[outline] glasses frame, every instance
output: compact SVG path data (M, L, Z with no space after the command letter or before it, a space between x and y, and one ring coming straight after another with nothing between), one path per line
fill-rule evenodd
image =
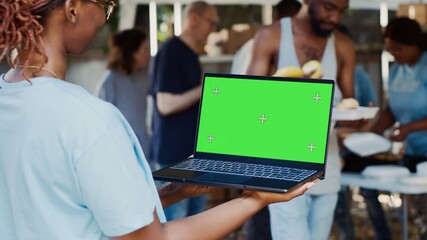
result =
M205 20L206 20L211 28L215 28L216 30L217 26L218 28L219 22L217 19L216 21L204 16L201 17Z
M114 10L114 9L117 5L114 0L86 0L95 3L100 4L104 6L104 11L106 19L107 20L109 20Z
M209 18L202 14L198 14L199 17L204 20L208 23L210 27L215 29L217 28L219 24L219 20L213 20Z

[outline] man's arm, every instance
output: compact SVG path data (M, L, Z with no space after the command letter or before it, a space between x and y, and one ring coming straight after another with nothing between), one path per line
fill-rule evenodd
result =
M247 74L254 75L270 75L274 74L275 69L271 69L271 64L272 60L277 52L279 48L280 34L280 23L273 23L273 24L262 28L258 31L254 38L254 44L252 50L252 56L247 70Z
M158 92L156 95L157 107L161 115L166 116L179 112L181 112L189 108L195 104L200 99L201 91L201 85L193 88L181 94L177 94L166 92Z
M161 48L153 60L152 69L149 77L152 79L152 88L153 98L155 98L155 106L162 116L166 116L183 111L191 107L200 99L201 91L201 84L199 84L190 89L186 86L185 82L194 81L190 79L184 79L186 76L182 74L183 71L182 58L176 57L175 53L176 51L176 46L172 44L168 44ZM193 60L187 64L191 64L195 71L201 71Z
M354 46L350 38L341 33L336 31L336 44L335 44L337 52L337 58L339 59L338 70L337 82L340 89L342 93L344 98L354 98L354 73L356 58Z

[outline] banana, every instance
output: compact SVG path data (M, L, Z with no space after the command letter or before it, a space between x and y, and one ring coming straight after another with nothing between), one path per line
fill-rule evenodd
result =
M304 73L299 67L292 66L289 66L281 68L272 76L287 77L291 77L298 78L303 77Z
M359 107L359 104L357 100L353 98L345 98L341 100L340 103L337 104L336 109L355 109Z
M278 70L276 72L273 76L288 77L292 77L299 78L303 77L303 76L311 73L310 78L318 78L322 77L322 71L320 62L319 62L315 60L310 60L312 61L309 61L303 65L302 69L298 67L292 66L288 66L281 68Z
M313 78L321 78L323 73L322 74L322 70L320 62L319 62L315 60L310 60L312 61L309 61L303 65L302 69L304 73L304 74L308 74L313 73L308 77Z

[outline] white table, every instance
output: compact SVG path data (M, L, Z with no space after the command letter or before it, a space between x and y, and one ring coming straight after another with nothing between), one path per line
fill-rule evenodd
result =
M408 232L407 225L408 227L407 204L407 195L410 195L427 193L427 185L410 185L401 183L398 181L383 181L373 178L364 178L361 174L357 173L342 173L341 180L341 185L346 186L356 186L368 189L373 189L377 190L390 192L395 193L400 193L402 196L402 216L403 220L402 233L402 239L407 240L408 238Z

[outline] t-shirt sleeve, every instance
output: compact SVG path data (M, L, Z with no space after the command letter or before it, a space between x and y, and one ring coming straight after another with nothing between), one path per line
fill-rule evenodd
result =
M164 49L157 57L155 62L154 73L154 93L160 92L181 93L183 90L181 85L182 79L178 79L183 76L180 72L179 56L176 56L170 46L169 48ZM185 61L185 59L181 59L181 61Z
M76 173L81 187L81 191L87 207L93 214L97 222L105 235L110 236L120 236L134 231L149 224L153 221L153 214L155 207L155 193L151 189L148 182L152 177L138 164L135 153L128 135L124 129L119 127L106 134L96 141L76 164Z

